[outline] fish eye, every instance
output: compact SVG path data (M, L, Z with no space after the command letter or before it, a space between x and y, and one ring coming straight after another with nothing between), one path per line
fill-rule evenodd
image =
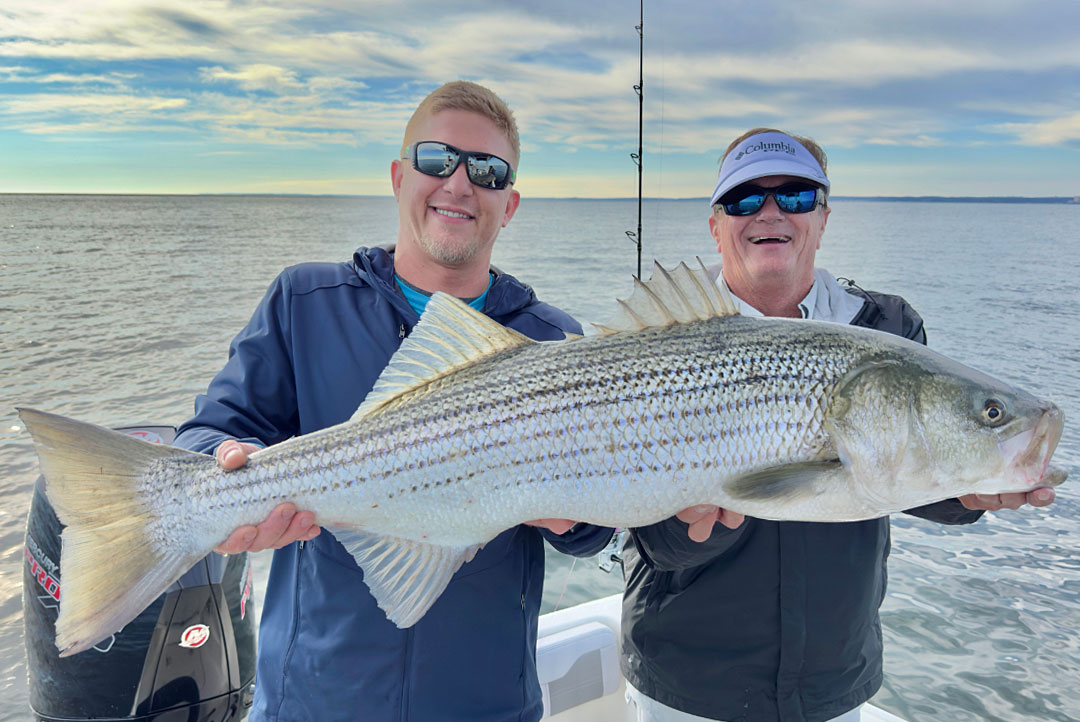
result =
M1004 404L997 399L991 398L986 401L982 410L982 417L985 422L992 426L997 426L1003 423L1007 416L1006 410Z

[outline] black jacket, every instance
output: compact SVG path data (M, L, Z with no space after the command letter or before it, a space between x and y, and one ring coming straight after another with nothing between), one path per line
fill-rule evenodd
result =
M626 583L623 611L623 673L632 685L648 697L690 714L733 722L814 722L831 719L867 701L882 683L882 641L878 609L884 598L890 540L889 518L849 523L774 522L749 517L734 531L717 524L705 544L689 540L686 525L674 518L632 531L624 552ZM867 301L851 324L881 330L925 343L923 324L917 313L900 297L847 288ZM906 512L942 523L959 524L977 521L982 512L966 510L957 500L948 500Z

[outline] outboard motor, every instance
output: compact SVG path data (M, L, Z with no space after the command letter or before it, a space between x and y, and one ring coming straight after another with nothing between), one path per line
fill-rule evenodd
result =
M37 478L26 530L24 557L23 610L31 708L36 722L73 722L78 720L160 722L235 722L245 717L252 702L255 671L255 646L254 609L251 600L251 570L247 554L224 556L211 553L130 623L94 648L62 659L54 643L55 625L62 586L60 556L62 527L44 492L44 477ZM156 443L171 443L176 429L156 426L117 429Z

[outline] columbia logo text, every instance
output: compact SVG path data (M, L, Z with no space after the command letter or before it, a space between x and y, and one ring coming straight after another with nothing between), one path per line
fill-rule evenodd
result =
M796 150L794 146L786 142L757 142L759 143L749 145L740 150L734 160L740 160L745 156L758 152L781 152L792 156L796 156Z

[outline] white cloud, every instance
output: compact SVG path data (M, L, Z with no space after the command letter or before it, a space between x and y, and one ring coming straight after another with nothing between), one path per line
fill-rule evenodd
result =
M890 136L873 136L865 138L862 142L868 145L875 145L901 147L934 147L944 145L944 140L920 133L909 133L905 132Z
M257 146L340 147L396 144L415 103L435 84L462 76L492 87L513 106L528 154L548 150L610 152L612 168L632 167L625 153L636 149L638 101L631 86L638 82L636 8L610 1L572 7L561 4L469 2L452 7L430 0L387 3L374 0L264 0L255 4L223 0L5 0L0 27L0 112L7 128L54 138L170 128L159 143L190 130L212 152L236 152L211 146L221 142L257 153ZM810 135L829 148L906 148L974 144L991 131L1032 146L1074 143L1080 134L1074 78L1080 78L1080 42L1047 20L1068 14L1075 1L1042 3L1037 14L1020 0L1000 2L920 0L884 6L839 0L790 26L763 16L721 17L700 1L646 8L645 114L647 162L660 152L712 158L734 137L753 125L771 125ZM613 169L610 183L596 176L597 187L617 187L621 171ZM1037 102L1015 102L1020 83ZM790 9L783 1L769 5L781 20Z
M0 83L24 83L39 84L98 85L102 84L116 86L122 85L136 76L132 74L109 73L105 74L75 73L43 73L31 67L21 66L6 66L0 68Z
M1004 133L1015 135L1019 143L1026 145L1045 146L1064 145L1080 141L1080 112L1075 112L1070 114L1035 123L1009 123L996 125L994 129Z
M352 133L317 130L292 130L267 127L242 128L226 125L220 125L216 129L219 140L227 143L232 142L248 144L305 146L336 145L356 145L356 138Z
M185 122L195 126L208 128L221 139L233 142L282 144L315 142L320 138L335 144L368 142L391 144L399 143L405 123L412 111L412 104L395 107L382 104L353 102L341 107L320 107L309 105L307 97L258 99L232 97L219 94L203 93L198 96L189 113L184 116Z
M18 96L0 100L0 114L35 116L60 112L78 114L82 113L111 116L179 109L189 104L187 98L152 96L141 96L114 94L65 94L56 93L52 94Z
M219 66L198 68L200 77L206 83L226 83L233 84L245 91L267 91L280 95L306 95L309 102L314 103L322 100L330 102L341 102L343 93L360 91L368 87L364 82L337 77L320 76L302 77L297 71L270 64L252 64L238 67L235 71Z
M199 68L200 75L206 82L232 82L247 91L268 90L278 93L291 89L302 88L303 84L298 78L296 72L279 66L264 64L253 64L240 67L234 71L230 71L220 66Z
M996 56L990 51L965 49L942 44L896 43L858 39L857 40L780 48L766 48L759 52L709 52L692 55L673 53L668 56L666 82L689 90L704 89L714 83L731 81L748 82L770 86L785 86L810 81L820 88L838 84L868 85L896 79L935 77L959 71L999 66Z

